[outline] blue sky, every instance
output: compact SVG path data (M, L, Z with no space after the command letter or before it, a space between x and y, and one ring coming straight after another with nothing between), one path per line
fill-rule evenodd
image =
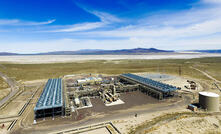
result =
M31 53L54 51L61 51L85 49L113 49L132 48L143 47L147 48L154 47L160 49L186 50L195 49L221 49L221 0L0 0L0 52L8 52Z

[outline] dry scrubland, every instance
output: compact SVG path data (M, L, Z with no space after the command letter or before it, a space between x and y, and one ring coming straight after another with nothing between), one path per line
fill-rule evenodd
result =
M162 133L171 134L175 133L180 134L186 133L195 134L193 133L202 134L220 134L221 132L219 128L221 124L221 118L220 113L213 114L207 113L203 113L183 112L175 112L177 113L172 113L164 114L160 116L156 117L151 120L148 120L137 126L131 126L131 130L127 133L132 134L147 134L145 133L157 134Z
M1 78L3 77L0 77L0 90L3 89L8 88L8 84Z
M59 77L70 74L79 73L90 73L111 74L131 73L144 72L159 72L177 75L179 74L179 67L181 67L182 72L182 76L189 76L195 78L207 80L208 78L199 72L195 70L190 68L190 66L194 66L205 71L216 78L216 79L221 80L221 58L201 58L199 59L178 59L156 60L103 60L87 61L67 63L61 63L39 64L11 64L1 63L6 68L0 68L0 71L6 74L10 77L15 77L16 80L28 81L32 80L50 78L55 77ZM3 82L0 80L1 84Z
M8 88L8 84L0 77L0 100L9 94L10 90L8 89L6 88Z

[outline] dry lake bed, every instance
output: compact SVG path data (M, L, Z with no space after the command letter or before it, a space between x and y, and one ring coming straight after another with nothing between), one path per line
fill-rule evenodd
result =
M48 63L63 63L80 61L89 60L114 60L133 59L190 59L194 58L211 57L221 57L221 54L217 54L201 53L168 53L160 53L156 54L138 55L35 55L9 56L0 56L0 62L9 63L29 64Z

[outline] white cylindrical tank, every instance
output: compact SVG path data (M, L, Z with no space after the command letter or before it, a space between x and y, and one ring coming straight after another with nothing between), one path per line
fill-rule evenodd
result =
M87 82L85 79L80 80L82 79L78 80L77 81L78 85L83 84Z
M220 111L219 108L219 95L215 93L209 92L199 92L199 103L202 108L207 110L208 111L215 112Z
M75 104L78 105L80 104L80 102L79 98L75 98Z

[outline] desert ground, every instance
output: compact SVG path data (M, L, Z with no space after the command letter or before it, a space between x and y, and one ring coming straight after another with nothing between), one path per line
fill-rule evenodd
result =
M172 133L197 133L201 134L214 133L220 133L221 124L221 113L209 113L201 111L195 113L187 109L188 103L198 102L198 91L211 91L221 95L220 89L221 85L221 57L217 54L210 55L194 54L192 55L180 54L171 56L159 55L139 55L135 57L129 55L123 56L84 56L80 57L74 56L4 56L0 58L1 65L0 72L16 80L20 90L6 106L0 108L0 127L4 123L5 127L0 129L0 133L55 133L72 129L104 122L112 122L115 127L122 133ZM160 102L148 96L135 92L121 95L121 99L127 103L107 108L96 98L92 99L92 103L97 106L83 110L82 115L87 117L78 120L74 119L58 117L53 120L49 117L44 120L38 120L37 125L33 125L34 115L33 109L43 89L43 87L48 78L64 77L65 75L86 74L91 74L113 75L118 75L122 73L135 73L140 75L165 74L170 75L171 79L158 79L159 81L181 87L180 93L183 94L183 98L170 99ZM0 90L2 98L10 93L10 89L4 79L0 80ZM194 80L197 84L199 88L193 92L183 87L187 84L186 80ZM108 133L107 129L108 125L98 129L88 131L88 133ZM15 119L17 121L11 131L7 129ZM141 96L137 100L136 96ZM137 117L133 116L137 113ZM181 74L178 70L181 69ZM82 131L81 133L86 133Z

